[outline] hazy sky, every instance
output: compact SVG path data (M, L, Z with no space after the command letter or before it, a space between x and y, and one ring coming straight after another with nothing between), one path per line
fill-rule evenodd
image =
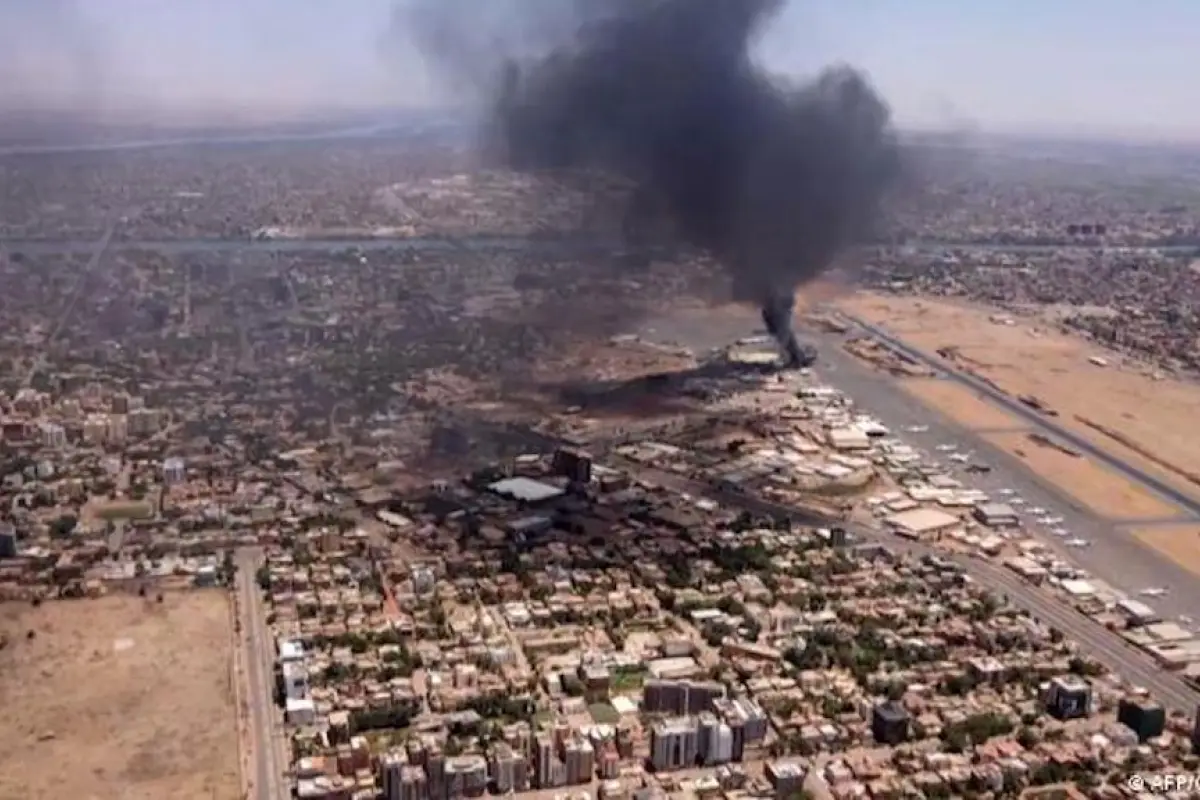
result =
M1195 31L1200 30L1200 1L1182 0L796 0L762 44L763 60L780 71L804 75L831 61L848 61L868 71L904 125L990 130L1107 133L1200 140L1200 108L1191 80L1200 70ZM440 99L413 51L393 48L390 61L383 59L380 46L393 0L0 0L0 106L42 104L114 109L152 102L165 109L205 107L223 112L267 103L273 108L424 104ZM523 0L478 0L481 18L503 5Z

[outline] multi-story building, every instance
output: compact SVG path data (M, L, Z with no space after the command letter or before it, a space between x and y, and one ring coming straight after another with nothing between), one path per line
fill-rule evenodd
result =
M424 740L422 749L429 797L433 800L445 800L447 793L447 760L440 746L436 740L430 737Z
M733 759L733 731L731 727L712 713L705 713L700 716L698 723L698 754L705 765L717 765L727 763Z
M598 758L598 769L600 776L603 780L613 780L619 778L620 768L620 758L615 743L611 741L607 741L601 747Z
M800 795L803 788L806 776L805 770L799 763L788 761L767 762L764 768L764 775L774 791L775 797L782 800Z
M717 714L730 729L732 737L732 751L731 760L739 761L743 760L745 747L760 742L765 738L768 726L767 714L759 705L749 698L741 697L732 699L722 698L714 700L712 704Z
M556 760L554 742L551 736L543 733L538 735L535 740L536 760L536 767L535 780L538 788L549 788L553 786L553 768Z
M0 523L0 558L15 558L18 551L16 529L11 523Z
M576 785L591 782L595 773L595 750L592 744L587 739L580 737L567 742L564 748L564 760L566 767L566 782L570 785Z
M909 735L910 717L905 709L897 703L891 702L877 704L872 711L872 730L875 741L880 744L897 745L907 740Z
M480 797L486 792L488 780L487 761L482 755L475 754L452 757L445 759L445 793L443 797L452 800L465 797Z
M1060 720L1066 720L1088 716L1091 712L1092 698L1092 687L1085 679L1072 675L1053 678L1044 691L1044 705L1048 713Z
M403 770L408 764L402 753L392 752L384 754L380 759L378 766L378 777L381 788L381 793L384 800L400 800L400 786Z
M127 417L128 431L131 436L147 436L157 432L160 428L162 415L159 411L153 409L135 408L128 413Z
M521 792L529 789L529 772L527 760L506 743L499 743L493 748L491 772L496 791L502 794L510 792Z
M711 709L715 700L725 697L725 690L722 684L711 682L652 680L646 683L643 688L643 710L649 713L664 713L681 716L686 715L695 715Z
M181 483L186 480L186 464L182 458L172 457L164 460L162 467L162 475L164 483L169 486Z
M651 729L651 763L656 771L667 771L689 767L696 763L699 752L699 735L698 726L695 720L686 717L658 721Z
M1163 706L1146 698L1125 698L1120 701L1118 709L1118 721L1131 729L1138 735L1139 741L1144 742L1149 739L1162 735L1165 729L1166 721L1166 713Z
M56 423L43 423L40 427L40 433L41 441L44 447L55 449L60 449L65 447L67 443L67 437L65 427Z
M102 443L106 440L108 433L108 419L106 415L97 415L91 415L84 420L82 428L82 437L85 443L94 445Z
M428 792L425 770L421 767L410 763L402 750L383 755L379 763L379 775L382 797L386 800L430 800Z
M393 800L429 800L429 795L426 771L419 766L407 765L401 770L398 788L400 793Z

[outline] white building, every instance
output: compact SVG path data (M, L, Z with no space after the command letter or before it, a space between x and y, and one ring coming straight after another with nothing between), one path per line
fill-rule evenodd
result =
M185 462L180 458L174 457L169 458L164 461L162 470L164 483L168 485L173 485L183 482L186 478L186 469Z
M116 443L124 442L127 438L128 434L128 418L122 414L113 414L108 417L107 424L107 436L109 441Z
M41 439L44 446L50 448L62 448L66 446L66 433L63 426L53 423L46 423L41 426Z
M307 697L309 693L309 677L307 668L300 662L293 662L284 663L281 670L283 679L285 695L289 698L301 699Z
M311 697L295 698L289 697L286 701L286 715L288 724L301 726L314 725L316 720L316 710L314 701Z

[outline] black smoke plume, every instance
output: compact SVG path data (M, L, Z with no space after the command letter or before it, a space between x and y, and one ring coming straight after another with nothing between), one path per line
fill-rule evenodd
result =
M638 187L635 195L665 209L681 239L714 255L729 270L735 299L759 304L768 331L778 340L790 365L800 365L812 357L796 342L791 323L796 289L827 270L842 251L870 236L883 198L900 174L901 159L888 108L860 73L848 67L829 68L807 84L792 85L765 74L749 54L760 31L781 9L785 0L557 0L559 7L575 11L573 34L541 54L508 58L493 86L491 121L504 163L518 170L597 168L624 176ZM414 28L420 46L453 76L478 75L480 62L494 55L469 44L480 39L464 36L452 0L417 0Z

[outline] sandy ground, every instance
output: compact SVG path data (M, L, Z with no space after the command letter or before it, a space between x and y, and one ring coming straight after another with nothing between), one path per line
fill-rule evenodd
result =
M1145 366L1124 365L1120 356L1031 319L1025 319L987 308L934 298L895 297L861 293L838 300L838 305L853 314L881 324L912 345L931 353L940 348L955 346L964 359L958 366L967 366L1014 396L1032 394L1059 413L1058 423L1079 433L1123 460L1200 499L1200 427L1193 423L1200 415L1200 385L1175 379L1156 380ZM1081 417L1115 432L1123 442L1081 421ZM1088 362L1089 356L1102 355L1111 365L1103 368ZM1013 325L1002 324L1005 318L1013 319Z
M934 378L914 378L900 381L904 390L918 399L969 430L981 431L992 430L1015 430L1027 427L1021 420L989 403L968 388L946 380Z
M1098 516L1114 520L1167 519L1180 516L1181 510L1162 500L1123 477L1083 456L1075 457L1030 439L1027 433L984 434L985 440L1010 454L1017 456L1036 474Z
M1131 532L1142 543L1156 550L1190 572L1200 575L1200 526L1193 525L1180 525L1158 526L1136 529Z
M230 612L226 594L217 590L166 593L163 603L122 594L95 600L55 601L37 608L9 603L0 615L0 629L9 639L0 656L0 705L5 711L0 733L0 798L99 800L162 800L168 798L231 800L239 796L240 787L230 663Z

